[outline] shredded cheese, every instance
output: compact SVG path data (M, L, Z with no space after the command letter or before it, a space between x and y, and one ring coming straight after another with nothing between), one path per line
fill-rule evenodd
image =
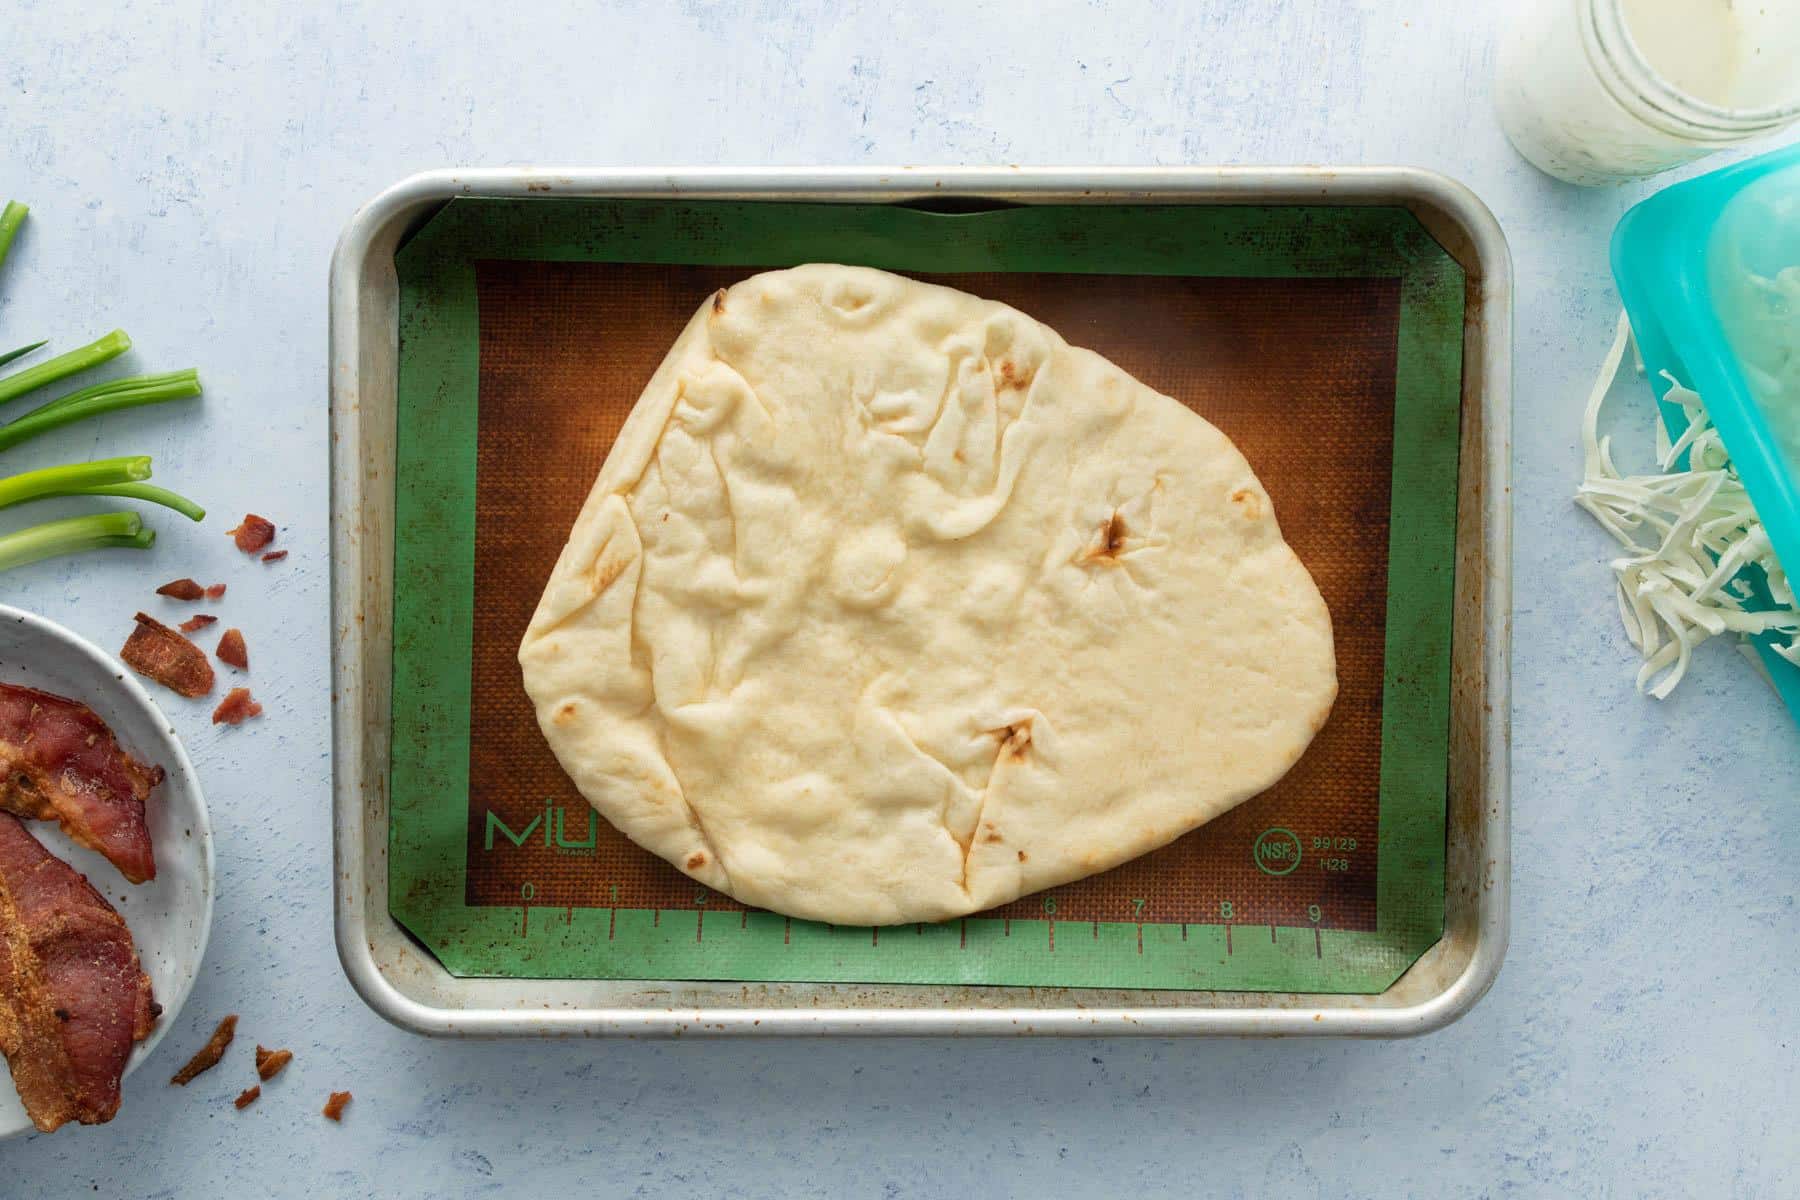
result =
M1699 395L1664 372L1672 386L1665 399L1681 406L1689 425L1672 443L1658 422L1657 458L1661 473L1624 476L1612 461L1611 438L1598 436L1599 416L1632 340L1628 319L1621 313L1617 334L1586 406L1583 425L1584 478L1575 498L1628 553L1611 561L1623 629L1644 660L1635 680L1639 691L1665 699L1686 675L1694 647L1720 634L1788 633L1788 643L1774 650L1800 667L1800 620L1792 588ZM1755 612L1746 607L1753 594L1741 575L1750 566L1760 567L1776 609ZM1687 469L1674 468L1685 453Z

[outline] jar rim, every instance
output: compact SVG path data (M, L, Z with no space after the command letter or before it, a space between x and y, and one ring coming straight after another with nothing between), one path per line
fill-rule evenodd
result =
M1624 15L1624 0L1590 0L1593 6L1591 26L1598 47L1621 77L1616 81L1632 87L1636 99L1668 120L1730 135L1771 131L1800 118L1800 93L1782 104L1753 108L1726 106L1709 102L1675 85L1651 63L1638 44ZM1609 20L1600 22L1601 9ZM1617 61L1621 53L1627 62Z

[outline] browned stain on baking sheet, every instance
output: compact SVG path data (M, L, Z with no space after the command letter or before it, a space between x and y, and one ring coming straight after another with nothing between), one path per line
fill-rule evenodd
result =
M1257 472L1287 537L1318 583L1332 612L1341 680L1337 707L1307 755L1277 787L1162 849L1096 877L1054 889L1056 920L1308 924L1347 928L1374 928L1388 514L1399 287L1397 279L1229 279L983 274L924 277L1014 305L1198 411L1235 440ZM480 316L480 399L467 896L470 904L515 906L528 880L535 905L736 909L594 817L548 750L521 684L515 649L562 543L619 426L676 335L708 296L753 272L749 269L631 264L482 262L477 269ZM1258 837L1277 828L1300 841L1300 863L1287 874L1271 874L1252 859ZM1044 898L1027 897L996 912L1024 919L1045 914ZM500 836L484 848L490 810L522 841Z

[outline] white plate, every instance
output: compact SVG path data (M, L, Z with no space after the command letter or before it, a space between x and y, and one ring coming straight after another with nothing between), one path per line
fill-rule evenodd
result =
M162 1013L150 1035L134 1049L125 1074L142 1064L176 1020L197 976L209 935L213 909L214 863L210 822L194 768L169 722L136 679L115 659L73 633L41 617L0 604L0 682L23 684L87 703L111 728L124 748L142 761L162 765L167 775L147 801L147 821L157 869L155 880L134 887L100 854L74 845L51 821L26 823L48 849L81 871L127 921ZM33 1128L0 1059L0 1139Z

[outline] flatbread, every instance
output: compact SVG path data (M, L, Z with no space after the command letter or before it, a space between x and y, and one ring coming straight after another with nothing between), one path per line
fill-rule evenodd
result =
M549 744L583 795L617 828L701 882L750 905L837 924L885 924L948 919L1103 870L1169 842L1271 785L1295 763L1326 719L1337 690L1329 612L1310 575L1282 538L1268 496L1233 443L1200 416L1013 308L863 267L812 265L754 276L707 299L678 338L625 423L572 530L519 648L525 686Z

